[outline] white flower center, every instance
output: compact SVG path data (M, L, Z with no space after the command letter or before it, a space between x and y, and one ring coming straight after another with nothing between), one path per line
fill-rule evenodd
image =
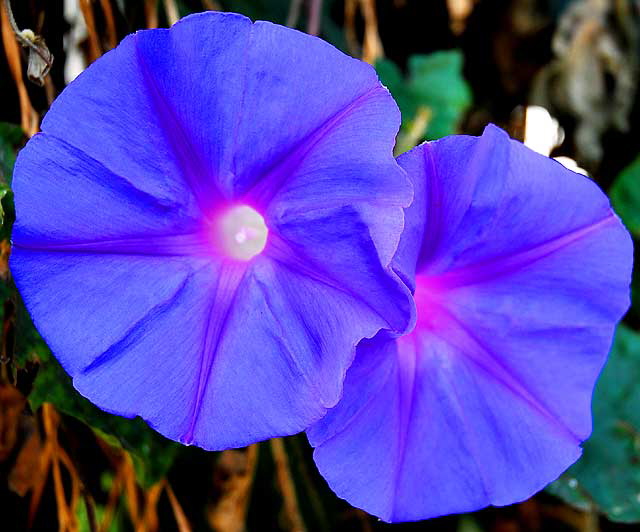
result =
M254 209L246 205L239 205L231 208L225 212L219 220L218 231L222 250L230 257L237 260L247 261L262 252L266 245L268 234L268 229L262 216Z

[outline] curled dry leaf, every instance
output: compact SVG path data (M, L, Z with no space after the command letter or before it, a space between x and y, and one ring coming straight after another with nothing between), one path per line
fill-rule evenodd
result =
M5 18L9 28L8 30L3 22L3 34L7 29L7 33L13 32L17 41L28 50L28 59L27 74L29 79L34 83L40 86L44 86L46 77L49 72L53 62L53 56L49 50L43 38L29 29L20 31L16 24L11 8L11 4L9 0L4 1L5 10L3 16L3 21Z
M5 461L14 449L17 440L20 418L26 402L25 397L13 386L8 383L0 384L0 462Z
M16 34L9 18L8 11L4 9L0 9L0 17L2 24L2 41L10 70L18 91L21 115L21 126L26 135L30 137L34 135L39 129L39 117L32 105L24 82L20 57L20 51L18 43L16 40Z
M39 485L44 484L44 476L46 472L42 466L43 446L43 442L33 417L29 417L32 430L18 453L16 460L8 476L8 480L9 488L15 493L22 497Z

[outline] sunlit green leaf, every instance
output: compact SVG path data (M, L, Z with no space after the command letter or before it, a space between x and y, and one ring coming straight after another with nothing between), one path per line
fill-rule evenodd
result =
M383 84L387 86L397 102L402 113L403 123L403 130L410 130L421 109L428 109L429 115L428 124L421 139L435 139L455 133L460 119L471 103L471 91L462 74L463 56L459 50L438 51L428 55L415 55L410 57L408 63L408 77L404 77L396 65L388 60L381 60L376 65L377 72Z

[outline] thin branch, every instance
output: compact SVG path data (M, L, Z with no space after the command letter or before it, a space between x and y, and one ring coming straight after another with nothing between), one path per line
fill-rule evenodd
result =
M309 15L307 28L307 32L311 35L318 35L320 31L322 10L322 0L310 0L309 11Z
M171 507L175 517L179 532L192 532L192 529L184 512L172 488L167 481L164 486L170 502Z
M106 22L106 34L110 49L114 49L117 45L117 35L115 21L112 8L109 0L100 0L101 5L103 14Z
M288 457L282 439L280 438L271 438L270 443L271 449L275 465L277 482L283 498L285 514L289 523L287 529L291 532L304 532L306 529L299 507L295 486L291 474Z
M157 4L158 0L144 0L144 4L145 16L147 23L147 28L149 29L158 28L158 8Z
M99 529L97 521L96 512L95 502L93 498L89 492L85 489L83 489L83 495L87 517L88 524L90 532L99 532Z
M24 82L20 54L20 47L17 40L14 37L14 32L10 24L8 12L6 9L0 9L0 18L2 22L2 40L10 71L15 83L18 93L20 103L21 121L21 126L26 135L30 137L38 131L39 125L39 117L32 105Z
M102 54L102 48L99 36L96 27L92 4L91 4L90 0L80 0L80 9L83 15L87 29L89 40L92 61L98 59Z
M169 26L171 26L177 22L180 18L178 9L176 5L175 0L164 0L164 4L165 12Z
M9 23L18 41L22 46L27 47L31 45L30 41L24 36L22 31L18 28L12 9L11 5L10 0L4 0L5 9L8 17Z
M289 28L290 27L296 28L300 15L302 3L302 0L291 0L288 14L286 24Z

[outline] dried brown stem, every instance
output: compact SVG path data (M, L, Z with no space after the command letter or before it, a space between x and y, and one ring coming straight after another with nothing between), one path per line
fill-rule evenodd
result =
M20 103L21 119L21 127L27 136L32 136L39 130L39 117L32 105L24 82L20 57L20 50L16 38L21 32L16 32L16 27L8 0L4 0L5 9L0 10L0 17L2 20L2 39L7 59L11 73L17 88Z
M308 23L307 28L307 32L311 35L318 35L320 31L322 10L322 0L310 0L309 11Z
M192 529L184 512L173 490L167 481L165 484L165 489L169 499L176 522L179 532L191 532Z
M144 0L145 16L147 23L147 28L152 29L158 27L158 11L157 4L158 0Z
M91 61L94 61L102 55L102 51L99 36L97 32L93 10L90 0L80 0L80 8L86 23L90 47Z
M202 3L205 8L205 9L213 11L219 11L222 9L218 2L217 2L213 0L202 0Z
M287 27L296 27L301 13L302 0L291 0L286 23Z
M89 528L91 532L99 532L99 529L97 521L95 502L93 498L89 492L83 489L83 495Z
M363 61L373 64L380 58L384 56L384 51L378 29L378 25L376 7L374 0L360 0L361 8L365 23L365 30L363 46Z
M170 27L171 26L176 23L180 18L178 9L175 0L164 0L164 7L168 22Z
M101 7L105 18L106 26L106 32L107 40L109 45L109 49L115 48L117 44L117 34L113 12L111 5L110 0L100 0Z
M289 462L282 438L274 438L270 440L271 449L275 464L277 482L283 498L285 514L289 523L288 529L292 532L302 532L306 530L302 516L299 507L294 482L292 478Z
M244 532L246 528L246 519L258 458L258 444L250 445L246 450L227 450L220 455L214 470L214 482L220 494L216 501L208 510L208 521L212 529L218 532Z

